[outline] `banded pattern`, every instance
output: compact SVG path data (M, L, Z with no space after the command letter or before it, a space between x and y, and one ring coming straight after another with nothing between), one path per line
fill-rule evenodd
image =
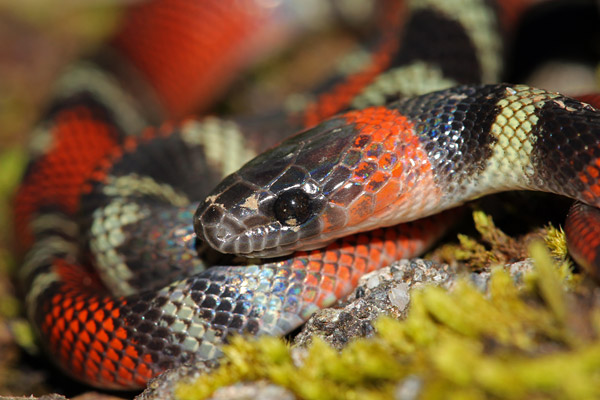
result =
M591 106L557 94L521 85L461 86L376 107L345 113L289 139L276 148L264 153L224 180L197 210L195 218L196 233L218 251L264 257L285 255L296 250L318 248L339 237L380 226L390 226L430 215L487 194L504 190L526 189L555 192L596 206L600 197L593 194L598 178L595 152L600 144L600 113ZM277 205L282 202L303 204L303 208L282 220ZM565 147L570 147L566 152L585 152L587 161L574 162L563 156Z
M500 79L503 66L501 60L505 52L504 43L505 32L513 25L530 1L503 2L475 0L455 0L451 1L435 0L394 2L385 10L387 17L382 24L385 32L370 56L366 58L365 67L335 85L308 105L302 115L305 126L311 126L343 110L349 105L356 109L374 105L382 105L401 96L415 96L465 83L496 82ZM397 21L404 21L400 26Z
M60 367L78 379L106 388L139 388L167 367L187 360L164 353L155 357L146 352L157 345L134 320L136 311L126 307L144 297L120 297L144 289L163 287L184 275L203 269L191 223L193 210L185 211L195 195L197 200L228 171L253 155L254 151L240 141L235 123L202 121L180 123L175 134L168 123L159 129L143 130L146 126L158 123L165 117L188 113L191 107L214 98L220 85L242 68L247 57L239 49L262 52L276 44L272 40L262 43L265 36L284 40L295 23L286 9L290 3L278 8L266 8L259 2L204 1L191 3L174 0L155 0L129 8L122 31L118 32L109 49L67 68L57 82L55 101L34 133L31 162L15 201L15 223L20 246L26 252L20 274L25 289L27 313L45 341L45 346ZM222 135L232 159L216 159L218 144L213 139ZM214 43L217 36L221 41L216 50L225 56L216 58L205 46ZM199 26L188 22L204 18L212 19L213 23ZM161 218L166 225L171 224L170 236L160 229ZM203 63L209 72L199 74L198 63ZM141 241L135 235L141 233L150 236ZM156 259L157 248L166 252ZM182 80L169 88L175 77ZM191 174L190 164L200 169ZM239 152L233 152L237 143Z
M131 6L109 50L69 68L59 82L55 102L36 131L36 145L16 201L17 236L26 254L21 271L29 317L38 330L47 350L60 367L79 380L104 388L138 388L166 369L187 362L213 362L230 334L285 334L317 310L348 294L361 275L401 258L418 254L440 235L452 214L440 214L418 222L346 236L353 232L428 215L489 192L517 187L551 190L595 204L598 190L598 110L568 98L518 85L466 86L417 97L413 96L463 83L499 80L504 49L503 32L515 24L527 3L478 0L383 1L380 37L363 66L350 75L335 80L290 121L310 128L232 174L209 196L212 186L273 143L270 136L260 141L257 134L278 129L258 127L247 120L190 119L141 129L206 105L243 66L245 57L267 37L265 52L303 23L293 19L295 3L290 0L264 10L265 1L206 0L201 3L176 0L154 0ZM222 250L251 253L254 246L263 254L294 251L299 238L304 249L280 260L234 262L208 249L210 243ZM206 204L193 217L196 204L206 198ZM203 18L211 22L196 26L189 21ZM243 237L236 245L225 241L231 236ZM267 214L277 208L280 219ZM437 40L442 46L423 45ZM278 142L289 127L280 130ZM564 129L566 137L553 134Z
M143 386L148 379L169 368L188 362L214 361L220 354L220 347L229 335L238 333L281 335L295 328L319 308L328 306L349 293L363 274L386 265L395 259L403 258L421 251L442 233L451 216L443 214L415 225L406 225L394 229L378 230L342 239L323 250L299 254L284 261L237 267L213 267L202 273L177 281L157 291L147 291L119 298L108 295L94 276L63 260L56 260L53 267L54 279L43 286L38 282L36 286L41 288L34 296L39 308L32 310L32 319L48 337L48 350L69 373L84 381L105 387L130 388Z

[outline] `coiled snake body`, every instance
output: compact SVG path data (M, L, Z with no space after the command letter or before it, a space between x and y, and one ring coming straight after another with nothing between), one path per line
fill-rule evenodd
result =
M509 30L526 4L492 4L488 1L444 2L382 2L385 13L382 37L364 68L316 99L298 118L309 128L249 162L209 192L222 177L215 167L229 174L255 154L247 148L253 143L262 150L273 142L241 122L189 119L144 130L143 125L155 122L157 110L177 118L199 105L198 93L214 90L218 77L228 77L256 42L282 29L282 11L264 11L258 1L237 9L234 2L160 0L132 7L123 29L112 42L112 48L127 55L127 62L106 68L89 62L74 65L59 84L56 101L37 131L47 146L36 152L16 199L17 233L26 251L21 274L27 290L27 310L53 359L72 376L94 385L111 388L137 388L168 368L192 361L213 360L219 356L219 347L231 333L281 335L295 328L317 310L348 294L360 276L400 258L414 256L440 236L449 214L437 213L488 193L516 189L544 190L568 196L595 207L600 205L600 112L591 106L561 95L521 85L500 84L447 87L499 80L502 32ZM263 257L286 256L247 265L218 265L207 269L199 256L208 244L221 252ZM593 268L597 250L577 237L570 243L578 262ZM592 207L577 205L567 230L594 229L586 222ZM192 23L204 17L212 22L204 31ZM150 100L134 101L140 93L150 94ZM429 216L413 223L397 224Z

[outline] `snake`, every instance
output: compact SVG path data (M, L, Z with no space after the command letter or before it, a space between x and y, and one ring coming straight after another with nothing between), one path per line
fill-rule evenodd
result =
M126 7L122 26L102 51L69 65L59 78L50 106L32 133L30 162L14 201L16 234L23 256L19 275L25 293L25 310L50 358L67 374L87 384L107 389L138 389L166 370L187 363L208 363L218 360L230 335L283 335L298 327L319 309L331 305L351 292L361 276L399 259L419 255L442 235L455 217L452 208L484 195L505 190L534 190L556 193L577 200L566 225L571 255L594 277L599 266L597 208L600 204L600 111L584 101L520 84L499 83L509 34L533 2L477 0L380 1L378 35L361 64L348 74L339 74L308 98L301 109L273 119L194 117L190 113L206 108L258 52L266 53L303 24L291 17L300 13L293 1L153 0Z

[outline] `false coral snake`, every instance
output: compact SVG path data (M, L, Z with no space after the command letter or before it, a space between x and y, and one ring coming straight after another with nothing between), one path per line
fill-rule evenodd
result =
M35 153L16 199L17 234L26 252L22 269L28 313L54 360L69 374L93 385L110 388L137 388L168 368L188 362L214 360L230 333L283 334L297 327L317 309L329 305L350 292L360 276L400 258L418 254L441 234L448 214L433 215L483 194L510 189L534 189L559 193L598 207L600 114L594 107L560 95L520 85L449 86L497 81L500 77L504 33L513 27L529 2L432 1L383 2L383 34L361 70L334 85L296 116L308 129L255 159L210 191L219 181L257 153L279 138L266 138L253 126L236 120L190 119L143 130L144 125L157 122L159 113L175 119L204 104L204 92L214 92L237 71L241 60L262 41L280 34L287 4L266 10L263 2L157 0L131 7L123 27L111 42L109 54L71 66L59 83L55 101L38 129L37 139L49 145ZM214 265L208 270L198 254L210 253L206 243L222 252L259 256L287 256L246 265ZM597 256L584 239L576 252L583 261ZM415 223L376 229L432 215ZM580 217L567 227L582 225ZM581 205L572 213L582 216Z

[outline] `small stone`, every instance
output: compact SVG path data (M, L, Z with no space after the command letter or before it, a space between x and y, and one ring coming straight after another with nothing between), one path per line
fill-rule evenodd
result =
M241 383L229 386L222 387L216 390L209 399L212 400L253 400L257 399L266 400L293 400L297 398L288 390L280 386L263 381L258 381L256 382Z
M409 286L405 283L399 283L390 289L388 296L392 304L403 312L408 305L410 300L410 296L408 292Z
M420 397L421 391L423 386L423 382L421 378L415 375L409 375L398 384L394 398L398 400L414 400Z

